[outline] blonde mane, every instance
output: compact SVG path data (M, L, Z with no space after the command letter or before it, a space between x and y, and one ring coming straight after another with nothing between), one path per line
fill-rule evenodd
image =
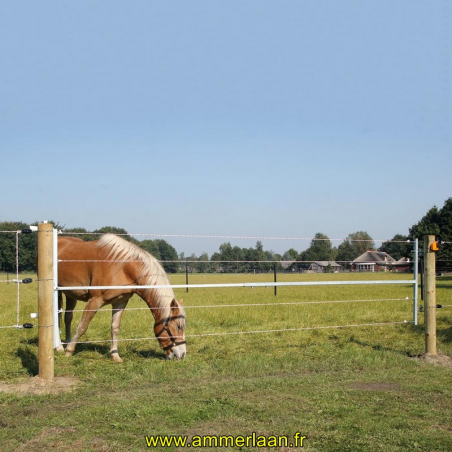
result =
M101 236L97 244L98 248L106 251L109 259L120 261L124 261L124 264L131 261L137 262L141 267L142 274L140 277L140 284L145 285L170 285L169 280L163 268L157 260L149 253L138 246L121 238L113 234L106 234ZM147 289L147 294L154 290L156 296L153 297L154 307L162 309L162 317L167 318L170 314L170 306L172 301L175 297L173 289L169 288Z

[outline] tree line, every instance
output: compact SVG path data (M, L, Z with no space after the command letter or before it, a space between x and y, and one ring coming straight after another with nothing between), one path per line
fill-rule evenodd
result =
M159 239L139 241L129 235L125 229L118 227L106 226L91 232L89 232L84 228L79 227L75 228L65 228L58 224L58 222L50 221L56 229L58 229L69 235L73 234L77 237L87 241L93 241L98 239L101 234L111 233L120 235L125 239L138 245L142 248L151 253L155 258L164 262L165 271L172 273L178 271L178 255L174 247L164 240ZM19 245L19 271L35 271L35 262L37 254L37 233L22 233L18 235ZM16 245L15 234L0 233L0 271L9 272L14 272L16 269ZM21 231L29 228L28 224L21 222L0 222L0 231ZM37 226L37 222L31 224Z
M149 252L157 259L161 261L166 271L170 273L187 270L202 272L227 271L244 272L252 271L263 272L270 271L275 268L280 271L283 267L281 262L290 262L291 268L306 269L314 261L335 261L345 266L369 249L375 249L375 244L371 236L366 231L359 231L349 234L343 242L336 247L325 233L316 233L308 248L302 252L292 248L281 254L264 249L262 242L258 241L254 248L241 248L228 242L223 243L216 252L209 257L207 253L203 253L199 256L193 255L187 257L183 252L179 254L173 246L163 239L137 241L125 229L118 227L106 226L89 233L85 228L65 228L52 220L55 228L62 230L66 234L74 234L86 241L96 240L100 234L109 233L118 234ZM415 224L409 229L407 235L397 234L390 240L383 243L378 249L389 254L396 260L406 257L412 259L413 245L410 241L419 238L421 248L424 235L435 235L440 242L440 249L437 255L437 263L452 261L452 244L443 242L452 242L452 197L445 201L443 208L433 207ZM19 234L19 271L34 271L37 252L37 234ZM15 235L0 233L0 271L14 272L16 267L16 258ZM0 231L15 231L27 229L29 225L22 222L0 222Z

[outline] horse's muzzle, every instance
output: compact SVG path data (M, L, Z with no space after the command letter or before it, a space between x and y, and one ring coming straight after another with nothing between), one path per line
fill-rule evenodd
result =
M172 347L169 351L168 349L167 359L184 359L186 355L186 345L185 343Z

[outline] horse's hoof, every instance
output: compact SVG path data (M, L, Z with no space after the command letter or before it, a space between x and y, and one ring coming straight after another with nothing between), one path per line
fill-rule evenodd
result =
M64 352L64 348L63 345L60 345L56 347L56 351L59 352Z
M119 355L118 353L114 353L112 354L111 355L111 359L116 362L118 363L122 363L123 361Z

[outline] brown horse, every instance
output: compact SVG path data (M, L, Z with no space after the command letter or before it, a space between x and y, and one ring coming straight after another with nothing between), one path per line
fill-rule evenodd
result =
M154 330L157 339L169 358L184 358L186 353L185 336L185 313L180 301L176 301L172 288L135 288L126 286L149 286L170 285L167 276L162 267L154 257L136 245L112 234L105 234L99 240L88 242L72 237L58 237L58 287L75 287L62 291L66 296L65 322L66 326L66 355L70 356L74 351L77 342L86 331L90 322L98 310L107 304L112 304L111 341L110 355L115 361L122 362L118 352L118 340L121 318L131 296L135 293L147 303L155 319ZM70 338L72 316L77 300L84 300L87 304L72 339ZM84 286L125 286L119 289L86 289L76 288Z

